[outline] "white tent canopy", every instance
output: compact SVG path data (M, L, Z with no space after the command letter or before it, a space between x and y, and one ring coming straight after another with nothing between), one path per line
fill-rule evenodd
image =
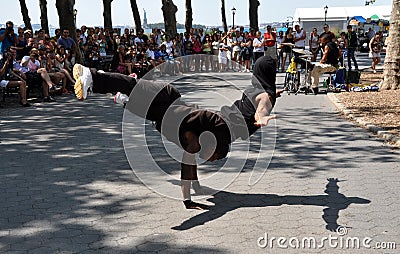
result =
M380 6L371 5L367 6L345 7L328 7L327 16L327 21L333 21L346 20L354 16L361 16L365 18L365 19L369 18L374 14L378 15L382 19L389 20L391 14L392 6L388 5ZM293 21L296 22L300 20L303 21L323 21L325 17L324 7L323 6L319 8L296 8L295 13L293 17Z

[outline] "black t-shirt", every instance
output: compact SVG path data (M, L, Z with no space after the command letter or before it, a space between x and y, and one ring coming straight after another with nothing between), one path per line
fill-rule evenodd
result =
M204 132L208 131L214 134L219 142L229 144L231 140L228 126L219 114L208 110L200 109L197 106L188 104L180 99L181 95L173 86L163 83L148 81L141 79L135 86L126 107L129 111L139 116L155 122L156 129L170 141L185 149L187 144L184 138L184 133L190 131L199 136Z
M338 64L339 50L337 44L333 42L328 42L326 46L328 46L329 50L326 63L329 64L334 65L332 66L337 66Z

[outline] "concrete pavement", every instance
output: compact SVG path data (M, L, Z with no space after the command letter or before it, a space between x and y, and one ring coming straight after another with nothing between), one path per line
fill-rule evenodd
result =
M209 211L186 211L182 202L164 197L151 191L138 180L127 161L121 140L121 125L123 109L105 95L93 95L86 101L80 102L71 97L59 98L56 104L38 104L31 108L11 112L1 118L0 127L0 253L144 253L149 252L174 253L396 253L400 247L399 187L398 180L400 173L399 152L388 147L365 131L340 117L325 95L300 95L283 96L277 103L275 112L278 116L276 148L266 173L255 186L248 185L255 157L250 158L242 172L228 188L212 196L208 196L204 202L215 206ZM188 82L176 85L183 93L193 92L200 103L210 103L204 91L223 89L227 83L217 81L206 87ZM242 88L248 84L248 74L226 74L226 79ZM344 248L349 237L360 240L361 247ZM316 240L316 247L300 246L311 238ZM371 248L381 242L386 243L387 250ZM342 245L331 243L326 239L335 238L342 239ZM283 81L283 74L279 74L278 83ZM179 165L172 162L170 166L179 169ZM340 235L334 231L339 227L342 231ZM178 188L179 182L170 182ZM361 242L371 238L366 245Z

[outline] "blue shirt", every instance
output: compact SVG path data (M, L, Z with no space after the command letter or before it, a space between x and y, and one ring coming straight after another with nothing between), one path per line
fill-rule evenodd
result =
M73 49L73 45L75 45L75 41L71 38L70 37L66 38L65 38L61 36L58 40L57 43L57 45L61 45L66 49Z
M1 43L0 41L0 53L2 53L9 49L10 47L14 45L15 41L14 40L14 36L12 35L7 35ZM1 36L6 32L5 30L1 30L0 32L0 36Z

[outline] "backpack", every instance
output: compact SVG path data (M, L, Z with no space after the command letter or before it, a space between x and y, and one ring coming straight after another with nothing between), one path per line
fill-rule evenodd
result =
M354 84L358 84L360 79L361 73L358 71L354 71L351 70L347 71L346 79L346 83L349 84L353 83Z
M338 84L343 84L345 83L346 73L345 68L341 67L337 70L337 72L334 78L333 84L337 85Z

